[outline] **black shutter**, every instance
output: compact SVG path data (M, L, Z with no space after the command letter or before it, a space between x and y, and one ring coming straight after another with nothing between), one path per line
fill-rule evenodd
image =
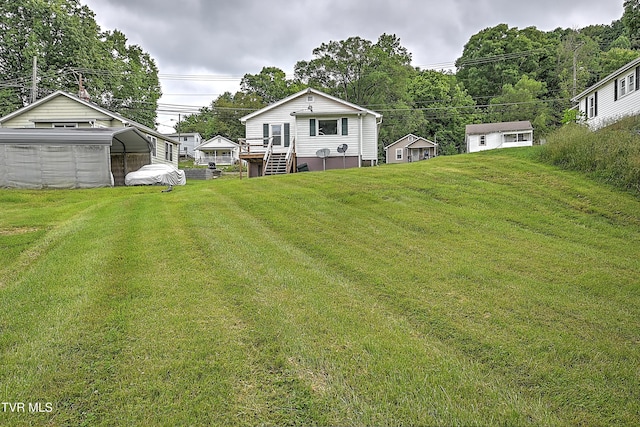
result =
M639 86L640 80L640 66L637 66L635 72L635 91L636 91L640 90Z
M270 124L267 123L263 124L263 146L266 147L268 146L269 140L269 125Z
M284 145L285 147L289 147L290 145L290 125L289 123L285 123L284 126Z
M344 136L347 136L348 134L348 118L343 118L341 119L342 123L341 126L342 130L341 134Z
M595 118L598 114L598 94L597 90L594 94L594 116Z
M312 136L316 136L316 120L314 119L310 119L309 122L310 127L310 131L309 135Z
M614 101L617 101L618 99L618 79L615 79L614 82Z

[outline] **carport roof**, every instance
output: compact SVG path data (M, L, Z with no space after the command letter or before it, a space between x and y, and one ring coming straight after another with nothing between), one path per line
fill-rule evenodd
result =
M132 127L122 128L22 128L18 129L0 128L0 144L43 145L104 145L111 146L111 153L148 153L151 149L149 141L144 134Z

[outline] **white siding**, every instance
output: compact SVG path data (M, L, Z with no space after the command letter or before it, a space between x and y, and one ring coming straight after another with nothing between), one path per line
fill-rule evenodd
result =
M330 156L343 156L336 151L340 144L348 144L346 156L355 156L362 155L363 160L377 160L378 149L377 145L378 137L376 118L371 114L362 114L356 109L317 94L312 94L313 102L308 102L308 94L304 93L290 101L251 118L246 121L246 136L250 144L259 144L263 136L263 124L271 125L289 123L291 139L295 138L297 157L315 157L318 150L325 148L330 150ZM338 135L320 135L310 136L310 119L321 120L337 120L339 127ZM348 135L340 135L341 118L348 118ZM287 150L283 143L279 148L282 152ZM292 117L293 112L300 114Z
M587 100L597 91L597 116L593 118L588 118L587 123L592 129L596 129L616 121L626 116L640 114L640 91L637 87L634 91L623 96L619 96L617 101L614 100L614 94L615 80L613 80L597 90L586 95L584 99L580 100L580 110L587 118Z
M33 120L37 120L41 121L49 119L54 120L59 120L67 117L71 119L100 119L99 123L106 127L121 127L122 123L114 121L93 109L72 100L63 96L59 96L50 100L3 123L2 127L11 128L32 128L36 126Z

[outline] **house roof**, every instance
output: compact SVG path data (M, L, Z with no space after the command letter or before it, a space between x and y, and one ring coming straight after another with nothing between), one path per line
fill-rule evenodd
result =
M283 99L245 116L239 120L243 123L259 115L285 104L294 99L310 94L312 94L323 97L342 104L349 109L347 113L352 114L357 113L370 114L378 118L382 118L381 114L343 100L312 88L307 88L299 92ZM323 112L314 112L308 111L305 113L316 115L321 115ZM334 110L332 113L337 114ZM293 113L296 114L303 114L301 113Z
M220 135L216 135L218 136L213 137L197 146L194 150L200 150L210 148L236 148L240 145Z
M467 135L480 134L486 134L490 133L514 131L533 130L533 128L530 121L514 121L510 122L504 122L466 125L465 132Z
M425 142L434 146L437 146L438 144L425 138L416 136L417 135L412 134L408 134L396 141L384 147L384 151L391 147L404 141L406 143L403 147L408 147L418 142ZM410 137L414 137L414 140L410 141L409 142Z
M147 153L151 150L150 143L144 134L135 128L126 127L124 128L21 128L17 129L11 128L0 128L0 144L47 145L104 145L111 146L111 153Z
M599 88L603 86L620 75L635 67L640 65L640 57L626 64L620 68L599 81L571 99L572 102L576 102Z
M59 90L49 95L34 102L11 113L0 118L0 126L5 122L48 102L56 97L63 96L88 107L103 115L104 117L96 116L96 119L110 118L118 120L126 126L129 125L158 138L178 144L179 143L165 134L160 133L142 124L138 123L119 114L108 110L96 104L66 92ZM61 118L55 120L68 121L73 120L70 118ZM87 118L80 121L86 122ZM37 119L34 121L42 121Z

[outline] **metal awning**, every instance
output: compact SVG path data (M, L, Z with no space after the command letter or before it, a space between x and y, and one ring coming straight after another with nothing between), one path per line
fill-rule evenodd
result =
M110 145L112 153L148 153L151 149L150 142L143 133L132 127L124 128L22 128L18 129L0 128L0 144L25 145L56 145L60 146L71 145Z

